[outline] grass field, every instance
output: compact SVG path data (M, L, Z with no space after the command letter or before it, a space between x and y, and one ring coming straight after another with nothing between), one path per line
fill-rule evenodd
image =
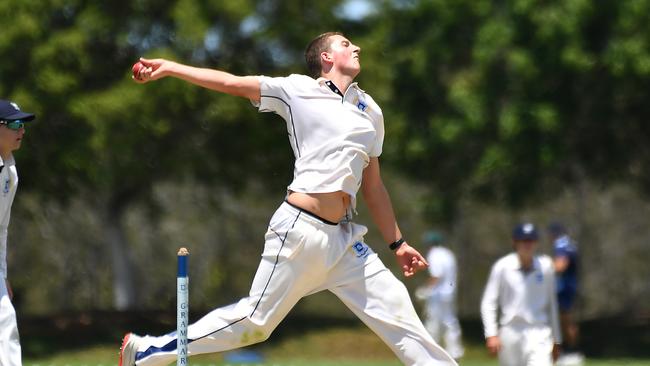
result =
M190 365L197 366L259 365L272 366L398 366L402 364L393 357L384 359L366 359L344 358L334 355L329 358L323 354L318 358L310 359L296 355L284 357L275 356L269 357L264 362L248 363L236 363L224 361L222 356L198 356L190 360ZM39 359L24 359L24 366L107 366L117 364L117 353L114 347L104 346L100 346L89 349L62 353L52 357ZM584 366L650 366L650 360L612 359L590 360L588 359ZM483 356L473 356L469 355L461 360L460 364L464 366L499 366L496 361Z
M228 354L203 355L190 358L190 365L199 366L250 365L281 366L397 366L402 365L390 351L376 336L364 327L357 328L336 328L306 332L300 335L278 340L271 339L265 343L249 348L264 356L264 362L238 363L228 361ZM82 348L63 350L47 356L33 357L26 356L23 363L27 366L116 366L119 342L118 338L114 344L103 344ZM482 344L466 342L466 354L460 364L464 366L498 366L497 361L487 356ZM588 359L584 366L650 366L650 359Z

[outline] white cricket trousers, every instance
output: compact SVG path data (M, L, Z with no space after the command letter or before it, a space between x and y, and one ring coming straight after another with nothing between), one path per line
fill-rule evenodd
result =
M458 359L462 357L464 353L464 349L462 345L462 333L459 321L456 315L455 306L455 302L453 296L443 296L439 294L432 294L427 300L426 315L425 326L436 342L440 342L444 340L445 349L453 359Z
M273 215L265 237L265 243L262 257L251 287L249 296L234 304L216 309L188 327L188 355L220 352L245 346L266 340L275 328L302 297L324 290L329 290L337 296L368 326L388 345L405 365L456 365L455 361L433 340L418 317L405 287L383 264L377 256L362 240L368 228L352 223L329 224L304 211L284 202ZM138 343L136 362L138 366L162 366L174 361L176 357L176 333L171 333L160 337L145 336Z
M21 358L21 347L19 341L19 335L17 326L16 313L9 297L5 279L0 277L0 366L18 366L22 365Z
M553 344L552 333L550 326L523 324L519 323L502 326L499 331L499 336L501 343L501 349L499 353L499 361L502 366L553 366L552 355Z

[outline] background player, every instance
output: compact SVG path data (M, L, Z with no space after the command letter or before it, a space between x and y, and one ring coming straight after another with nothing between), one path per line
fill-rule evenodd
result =
M425 326L437 343L444 339L445 350L456 360L460 359L465 352L461 342L461 328L456 313L457 264L454 253L448 248L443 246L444 238L439 232L431 230L423 234L423 243L430 245L426 258L429 265L428 269L429 275L428 283L416 291L416 298L426 301L425 314Z
M373 219L385 241L394 252L404 275L409 277L427 266L425 259L403 239L395 218L389 196L380 176L379 156L383 145L384 129L382 112L374 100L353 82L360 70L360 49L340 33L326 33L314 39L308 46L304 56L311 76L293 74L287 77L237 76L222 71L188 66L162 59L151 60L141 59L145 67L135 76L136 81L147 82L170 76L213 90L249 99L262 112L274 112L285 120L295 159L293 180L288 188L285 200L271 218L260 263L248 296L237 303L214 310L188 328L189 355L224 351L263 341L302 297L323 290L329 290L337 296L390 347L405 365L454 365L454 361L432 338L418 318L405 286L390 272L363 239L368 228L352 222L356 204L356 194L360 189ZM176 336L172 333L161 337L126 335L120 353L120 365L163 365L175 360Z
M487 349L493 355L498 355L500 364L506 366L551 366L559 354L561 340L556 299L554 269L552 259L548 256L535 254L538 241L538 231L532 223L525 223L515 226L512 235L514 252L499 259L492 267L481 303L481 312Z
M578 251L575 242L571 239L565 226L559 222L553 222L548 227L548 231L553 245L554 257L554 264L556 275L557 296L560 314L560 321L564 343L563 344L563 353L558 360L558 365L580 365L584 362L584 357L578 350L579 329L575 321L574 314L574 308L578 287Z
M0 100L0 187L1 191L0 196L0 329L0 366L17 366L22 365L20 343L15 309L12 304L12 292L8 277L6 254L7 254L7 240L11 209L18 183L18 177L13 152L21 147L21 143L25 133L24 122L30 121L36 118L34 114L21 111L17 104L6 100Z

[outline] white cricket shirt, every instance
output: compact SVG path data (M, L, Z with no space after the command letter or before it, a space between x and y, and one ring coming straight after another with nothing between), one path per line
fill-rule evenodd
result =
M295 155L294 174L293 180L287 188L292 191L307 193L324 193L342 191L350 195L352 199L352 208L356 203L356 194L361 184L363 170L369 163L369 157L377 157L381 154L384 135L383 114L374 100L354 83L344 92L338 90L334 84L324 78L314 79L305 75L293 74L287 77L273 77L259 76L261 97L260 103L254 103L261 112L273 112L281 116L286 122L291 146Z
M497 313L500 309L499 326L505 326L511 324L545 325L551 327L555 343L561 343L555 287L555 280L553 262L549 256L541 255L533 257L533 269L524 273L517 253L511 253L498 260L493 266L481 302L481 315L484 327L485 338L498 335Z
M10 212L17 188L18 182L18 177L14 159L13 156L4 161L0 157L0 166L2 167L0 171L0 274L3 280L7 278L7 263L6 259L7 245L8 227L10 219Z
M430 276L438 279L432 290L434 292L443 298L452 299L455 293L457 277L457 266L455 257L452 251L445 247L441 246L433 246L427 254L427 261L429 265L428 269Z

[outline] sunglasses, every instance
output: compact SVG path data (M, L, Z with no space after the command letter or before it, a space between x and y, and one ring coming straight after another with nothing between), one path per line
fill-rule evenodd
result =
M24 128L25 122L22 120L14 120L10 121L0 121L0 124L5 125L8 129L16 131L22 128Z

